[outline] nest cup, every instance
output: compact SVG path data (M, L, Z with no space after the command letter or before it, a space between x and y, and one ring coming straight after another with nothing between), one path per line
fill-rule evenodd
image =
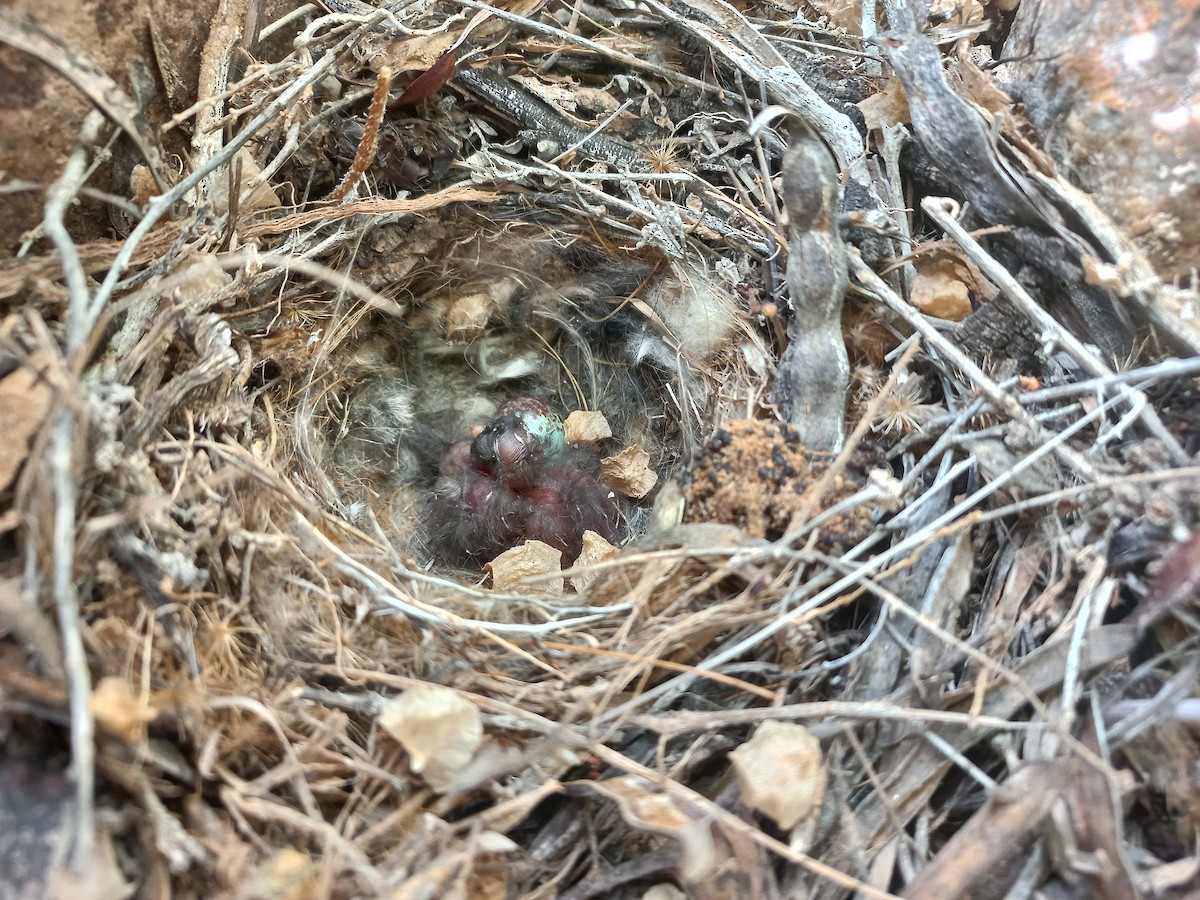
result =
M646 452L657 482L669 481L686 464L698 439L709 432L720 401L712 381L737 324L730 285L713 277L703 265L613 253L562 232L525 237L481 230L468 222L465 235L446 234L420 269L393 281L371 251L359 252L360 278L399 303L393 312L372 312L336 301L323 329L329 335L306 375L293 420L305 470L318 478L343 516L405 556L442 565L476 567L506 546L462 533L461 519L474 517L459 491L447 490L447 459L452 447L479 434L507 403L526 396L543 402L550 415L564 418L576 410L602 413L613 437L569 446L561 460L530 476L534 489L559 483L594 484L606 494L616 517L610 539L631 540L647 531L651 496L618 482L600 487L600 459L637 446ZM598 531L577 491L567 487L558 529L526 529L498 512L492 526L510 539L538 538L564 550L563 565L575 562L583 529Z

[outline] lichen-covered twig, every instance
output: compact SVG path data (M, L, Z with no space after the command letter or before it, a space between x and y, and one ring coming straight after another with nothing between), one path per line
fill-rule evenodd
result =
M52 447L47 461L53 492L53 543L51 553L52 587L63 644L63 654L67 673L71 720L71 777L74 782L77 811L76 831L72 849L72 869L81 875L93 861L95 773L94 748L95 722L91 707L91 677L80 627L79 599L75 582L75 537L78 487L74 467L77 444L77 397L60 396L52 433ZM83 347L91 327L87 317L88 297L86 281L75 245L65 226L64 217L85 179L89 149L97 143L102 119L94 110L84 120L79 141L60 177L48 192L44 228L63 260L64 275L68 287L67 348L68 360Z

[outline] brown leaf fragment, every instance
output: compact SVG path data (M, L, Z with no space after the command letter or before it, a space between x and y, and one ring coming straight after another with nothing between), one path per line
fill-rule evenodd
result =
M1149 592L1139 605L1133 616L1134 623L1141 631L1161 619L1182 603L1195 597L1200 587L1200 530L1195 530L1188 538L1177 544L1163 556L1158 573L1151 585Z
M979 0L931 0L928 13L930 20L942 22L951 20L960 24L967 24L981 21L985 15L984 4Z
M635 499L639 499L647 495L657 482L659 476L649 467L650 455L639 445L634 445L613 456L604 458L601 462L601 479L604 484L616 492Z
M398 97L389 104L389 108L415 105L435 93L443 87L452 75L457 58L457 51L449 50L441 55L433 65L412 81Z
M505 900L510 895L509 884L509 872L504 856L499 853L481 853L474 861L475 865L465 884L465 896L482 900ZM481 846L485 848L489 840L504 836L486 833L479 838Z
M460 35L445 31L426 35L418 34L399 40L391 41L383 57L395 72L423 72L433 67L459 39Z
M0 490L8 487L27 458L32 438L44 421L52 395L51 389L35 371L22 367L12 372L0 380Z
M283 847L265 860L254 872L243 889L242 896L249 900L266 900L271 897L283 900L298 900L303 897L311 896L316 887L317 871L316 864L308 855L289 847Z
M594 783L591 788L617 802L623 819L633 827L673 838L680 843L682 854L679 866L679 877L687 884L693 884L710 875L721 861L722 852L715 843L709 821L701 811L666 793L660 791L648 782L635 776L621 776Z
M571 567L584 569L570 578L570 582L577 592L583 592L600 574L590 569L592 565L606 561L615 557L619 552L617 548L594 531L586 530L583 536L582 551Z
M857 104L863 115L867 130L872 131L888 126L893 126L909 122L910 114L907 99L899 79L893 77L888 80L882 90L865 98Z
M482 721L478 708L453 689L433 684L420 684L407 689L403 694L388 701L380 711L377 719L379 726L401 744L408 753L413 772L420 774L435 791L444 792L450 788L459 774L475 756L483 739Z
M1089 256L1082 260L1082 267L1086 283L1110 290L1121 292L1126 292L1127 276L1118 265L1106 263Z
M812 4L821 15L827 17L833 26L855 35L861 34L862 28L862 5L861 0L813 0Z
M970 296L971 286L969 274L951 260L941 259L918 265L910 290L911 302L928 315L948 321L960 321L970 315L972 308Z
M221 167L215 174L214 187L211 194L214 211L222 215L230 211L230 202L235 189L238 196L236 208L239 213L247 213L280 207L282 203L269 182L264 180L262 168L249 151L243 149L237 153L231 165ZM226 280L233 280L228 275Z
M759 726L752 738L729 754L739 780L742 798L747 804L771 817L781 829L790 830L813 815L820 807L824 797L826 778L819 742L803 725L785 722L766 721Z
M1030 763L1015 773L1001 785L992 797L942 848L938 853L917 875L902 895L910 900L944 900L948 898L975 896L985 882L990 886L1004 878L1015 878L1020 869L1019 861L1038 834L1041 824L1058 798L1076 776L1076 768L1069 760Z
M575 410L568 415L564 423L565 437L568 444L593 446L604 440L612 437L611 428L603 412Z
M965 41L957 50L955 54L963 93L972 102L991 115L1010 115L1014 107L1013 99L999 87L993 77L976 64Z
M502 553L484 567L492 573L493 588L498 591L519 591L525 593L548 595L558 595L564 592L564 580L561 575L562 552L546 543L535 540L528 540L522 545ZM558 577L542 578L554 573L559 573Z

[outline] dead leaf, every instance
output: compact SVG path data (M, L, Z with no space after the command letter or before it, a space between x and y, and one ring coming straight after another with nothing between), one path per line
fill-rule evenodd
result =
M421 684L408 689L402 694L386 702L377 717L378 725L398 742L409 754L412 772L422 775L433 790L444 793L451 787L459 774L474 757L483 739L482 721L478 708L452 689L432 684Z
M981 21L984 16L984 9L980 0L934 0L929 9L928 16L935 21L945 21L963 25Z
M805 727L795 723L767 721L760 725L751 739L729 754L738 776L742 797L747 804L771 817L783 829L789 831L818 811L824 799L826 779L819 743Z
M586 569L570 577L571 583L576 591L582 593L600 574L590 570L590 566L613 558L619 553L618 549L594 531L586 530L583 535L582 548L580 555L573 563L572 567Z
M958 44L955 56L963 94L966 98L986 112L989 118L999 122L1000 132L1025 158L1032 167L1049 178L1056 178L1056 166L1052 156L1035 140L1030 140L1029 136L1033 130L1026 116L1018 108L1011 97L999 86L992 75L979 67L965 43Z
M603 412L575 410L568 415L564 423L565 439L568 444L593 446L604 440L612 437L611 428Z
M316 886L317 868L314 862L308 855L293 848L286 847L279 850L260 864L250 877L241 896L247 900L297 900L312 896Z
M574 112L578 104L577 92L579 87L573 78L559 79L553 82L532 76L518 74L513 76L513 80L551 105L559 108L566 112Z
M457 51L450 50L440 56L434 64L415 78L404 90L399 97L389 103L390 108L414 105L431 96L443 87L452 75L457 58Z
M972 281L968 271L950 259L942 258L917 263L917 275L913 279L910 290L910 301L927 315L949 321L961 321L972 312L971 295Z
M998 86L991 76L976 65L969 51L964 47L962 51L956 54L959 65L958 69L962 84L964 96L991 115L1006 115L1014 108L1013 100Z
M210 300L216 297L233 282L233 276L224 270L216 254L200 253L189 258L187 262L179 267L175 289L184 303Z
M502 834L512 830L526 820L535 808L549 797L562 792L562 784L552 778L526 792L515 797L499 801L494 805L479 814L480 824L485 826L493 832Z
M378 68L388 64L395 73L415 71L426 72L436 66L439 61L445 57L450 49L459 39L459 35L447 31L425 35L417 35L404 39L390 42L385 56L378 61Z
M907 99L899 79L893 76L889 78L882 90L869 96L857 104L863 115L866 128L871 131L887 126L893 126L910 122L910 112Z
M130 196L133 202L140 208L144 208L151 198L159 193L159 187L150 168L140 163L134 166L130 174Z
M241 214L258 210L279 208L282 204L270 183L264 180L262 170L257 161L248 150L243 149L237 153L231 165L221 167L216 174L211 198L215 213L222 215L228 213L232 178L237 177L238 199L238 209Z
M639 499L647 495L657 482L659 476L649 467L650 455L639 445L632 445L614 456L604 458L601 463L601 479L604 484L616 492L635 499Z
M506 900L510 895L508 861L501 854L517 849L511 840L494 832L488 832L477 836L476 842L482 852L475 857L470 875L465 880L463 896L469 897L473 900ZM510 846L499 852L492 851L490 845L505 842Z
M679 878L687 884L696 882L712 873L720 860L708 819L699 809L690 809L680 800L660 791L647 782L635 776L620 776L594 783L591 788L616 802L625 821L633 827L670 837L680 842L682 853L679 869Z
M854 35L862 34L862 7L861 0L812 0L812 4L820 14L828 18L831 24Z
M620 101L607 91L580 83L576 78L569 76L554 76L546 72L539 72L537 78L518 76L514 78L533 93L559 106L567 117L578 124L590 127L595 124L594 116L608 116L618 111L621 106ZM624 112L612 121L618 130L627 122L636 121L636 117ZM577 108L595 114L582 118L571 115Z
M484 567L492 573L493 588L498 591L519 591L532 594L553 595L563 594L564 580L561 575L561 551L541 541L528 540L522 546L513 548L499 555ZM539 578L556 572L560 573L557 578Z
M1180 604L1196 597L1200 587L1200 529L1169 550L1162 559L1158 572L1134 616L1138 629L1144 629L1160 619Z
M1081 262L1086 283L1106 289L1124 293L1127 289L1127 276L1120 266L1103 262L1090 255L1085 255Z

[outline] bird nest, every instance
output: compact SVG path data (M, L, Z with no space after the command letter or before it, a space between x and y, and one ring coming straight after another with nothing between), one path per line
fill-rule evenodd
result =
M1181 607L1196 579L1197 507L1195 359L1176 359L1188 337L1163 329L1159 283L1100 213L1010 145L963 181L954 148L999 139L964 98L977 82L945 80L933 42L913 31L862 43L858 24L722 3L487 6L471 1L373 5L329 0L326 7L212 30L192 105L150 128L116 86L97 101L139 149L122 239L77 245L64 218L108 132L95 116L49 193L42 242L0 272L9 310L2 327L6 506L0 803L8 881L47 897L87 883L107 896L302 897L824 897L1162 894L1193 877L1195 627ZM936 193L957 191L992 232L968 233ZM158 142L187 141L183 173L168 172ZM1102 273L1061 286L1090 257ZM910 216L901 198L930 195ZM917 141L900 156L907 119Z

